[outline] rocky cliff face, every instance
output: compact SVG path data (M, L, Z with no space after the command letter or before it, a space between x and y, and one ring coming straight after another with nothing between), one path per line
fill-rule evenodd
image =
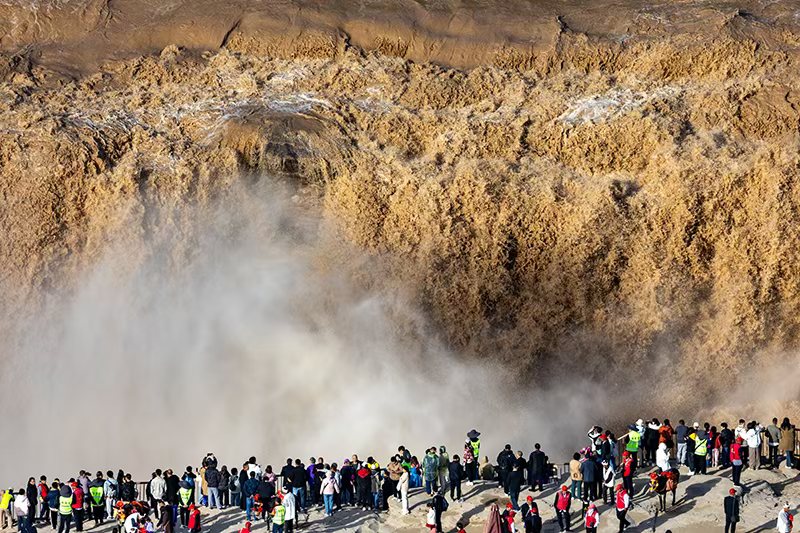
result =
M210 206L236 184L278 179L293 187L300 211L317 213L340 239L381 260L358 273L360 282L380 291L401 291L430 318L432 329L464 356L491 358L543 377L577 371L618 385L647 373L702 384L702 393L681 400L698 405L706 393L720 392L754 366L793 361L800 337L800 240L797 229L800 188L798 55L800 20L786 5L651 8L634 2L608 9L545 5L494 10L486 2L464 7L410 2L406 9L333 3L327 8L301 3L271 3L258 8L231 1L236 16L202 7L191 17L182 1L166 6L162 17L134 9L136 3L54 2L0 6L5 13L0 64L0 271L6 292L3 315L19 314L51 291L66 289L107 250L108 241L123 242L129 266L151 252L160 237L191 224L181 206ZM323 253L330 269L347 264L347 255L331 249ZM177 269L191 256L192 239L173 252ZM139 30L126 41L121 37L125 26Z

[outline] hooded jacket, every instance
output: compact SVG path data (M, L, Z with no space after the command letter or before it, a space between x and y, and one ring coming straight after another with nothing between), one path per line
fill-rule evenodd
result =
M665 472L670 469L669 454L667 448L666 443L663 442L658 445L658 449L656 451L656 465L660 468Z

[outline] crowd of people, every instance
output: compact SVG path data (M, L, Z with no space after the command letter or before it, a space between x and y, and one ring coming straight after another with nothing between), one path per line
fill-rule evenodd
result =
M474 429L467 434L461 454L450 455L445 445L426 449L421 461L403 445L383 466L372 456L361 460L356 454L340 462L327 462L321 457L288 459L277 473L270 464L263 468L252 456L238 468L220 464L213 453L206 454L198 468L187 466L179 476L171 469L156 469L142 492L129 474L97 471L93 477L85 470L67 481L30 478L25 488L9 489L0 496L0 528L17 526L21 533L33 533L35 526L49 526L60 533L81 532L88 520L96 527L110 520L119 533L174 532L177 527L195 533L201 531L201 506L210 509L240 508L246 521L242 533L248 533L254 522L264 520L274 533L291 533L303 516L307 521L310 508L319 508L327 518L346 508L359 508L364 511L389 512L391 499L397 499L399 513L409 514L409 493L417 487L430 496L424 525L435 533L442 533L442 515L449 509L449 501L462 501L462 485L496 481L510 500L503 510L493 505L484 529L490 533L515 533L518 521L526 533L540 533L543 525L535 495L563 476L537 443L528 455L506 444L493 463L481 453L480 432ZM601 517L599 501L613 509L621 532L630 525L627 515L636 500L657 495L657 512L667 512L670 492L674 506L683 466L689 476L706 475L709 467L731 468L733 485L723 504L727 532L736 533L743 468L795 468L796 432L788 417L764 427L760 423L740 421L736 427L695 423L689 426L681 419L674 427L669 420L654 419L632 423L620 439L610 430L595 426L587 432L588 442L574 454L565 474L568 482L557 486L551 504L561 532L569 531L577 518L590 533L596 531ZM793 521L788 504L778 517L778 532L789 533ZM636 493L633 480L640 470L649 474L649 487ZM525 486L530 491L521 505L519 500ZM581 505L577 515L571 511L576 501ZM762 440L766 440L768 453L762 455Z

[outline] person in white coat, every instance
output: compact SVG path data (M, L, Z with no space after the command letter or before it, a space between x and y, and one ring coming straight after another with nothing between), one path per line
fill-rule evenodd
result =
M297 515L296 510L296 500L294 495L291 491L291 487L284 487L283 490L284 495L283 500L283 505L285 509L285 520L284 533L292 533L294 524L295 524Z
M408 500L409 484L410 476L409 471L407 467L403 467L403 471L398 482L398 489L400 493L401 497L402 510L402 514L405 515L409 514Z
M666 443L661 442L658 446L658 448L656 451L656 466L660 468L664 472L670 471L670 466L669 453L667 449Z
M789 509L790 507L788 503L786 503L778 514L777 527L778 533L790 533L791 529L792 521L790 517Z

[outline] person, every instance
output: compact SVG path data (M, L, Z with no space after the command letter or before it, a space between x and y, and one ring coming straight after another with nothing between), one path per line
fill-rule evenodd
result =
M411 459L412 455L410 451L404 446L400 445L398 448L398 456L399 454L401 464L404 463L409 463Z
M680 418L678 426L675 429L675 436L677 443L677 460L679 465L687 465L687 444L688 428L685 424L684 420Z
M727 422L722 422L720 433L718 438L720 446L720 466L723 468L727 468L731 465L730 454L730 448L734 441L734 433L729 427Z
M602 465L603 486L602 487L602 496L604 504L608 504L614 497L614 491L616 472L608 460L603 460Z
M480 479L487 481L495 481L495 471L493 465L489 461L488 456L485 456L480 464Z
M561 532L570 531L570 508L572 496L565 485L562 485L559 491L556 492L553 506L554 507Z
M546 473L547 457L541 449L541 445L535 442L534 451L530 454L528 463L529 471L529 484L531 492L538 490L542 492L544 483L546 480Z
M283 533L286 520L286 510L283 504L279 498L276 503L271 512L273 528L272 531L274 533Z
M768 462L771 468L779 468L779 450L781 435L781 430L778 426L778 418L773 418L771 424L766 428L766 432L768 440Z
M525 533L541 533L542 529L542 520L539 514L537 504L533 501L533 497L529 495L526 498L526 502L521 506L520 511Z
M439 446L438 467L438 478L439 488L444 492L448 491L449 477L449 473L450 457L444 445Z
M153 509L155 517L158 519L160 510L160 503L165 499L166 493L166 482L163 476L163 473L161 469L156 469L154 477L150 480L150 491L152 500L151 503L151 508Z
M472 454L475 460L478 461L480 457L480 438L481 433L475 429L472 429L467 435L467 442L471 448ZM477 478L477 472L475 477Z
M78 482L71 480L70 479L73 496L72 514L76 532L83 532L83 527L84 504L85 494L81 486Z
M460 521L456 523L456 527L457 533L466 533L465 524L462 522Z
M422 463L424 480L425 480L425 491L428 495L432 495L437 490L438 469L438 458L435 452L435 448L429 448L427 451Z
M435 513L435 519L436 533L443 533L442 520L442 514L448 509L449 505L447 501L444 496L444 492L440 489L435 495L432 501Z
M125 474L123 478L123 482L120 488L120 499L125 502L131 502L136 500L136 489L135 484L132 480L131 474Z
M356 472L356 487L358 498L358 505L365 511L369 510L372 506L371 489L371 473L369 468L363 463Z
M753 421L747 425L747 430L745 439L747 443L749 451L749 468L757 471L760 467L760 451L762 440L761 436L762 428L757 422Z
M230 505L229 492L232 475L228 470L227 465L223 465L219 471L220 477L220 481L218 489L221 504L221 508L224 509Z
M355 505L354 492L355 470L349 459L344 459L342 467L340 471L340 483L341 505Z
M165 501L162 501L160 510L159 519L157 526L157 528L165 533L174 533L174 529L173 516L172 512L171 505Z
M426 526L431 533L436 533L436 514L434 509L433 502L429 502L427 505L426 522Z
M506 481L507 493L511 501L512 509L515 511L519 511L519 506L518 501L523 481L522 471L518 465L514 464L511 471L508 475Z
M597 464L594 460L590 452L588 452L586 457L580 464L580 471L582 479L582 483L583 499L589 501L594 501L597 497Z
M49 516L49 508L47 502L47 497L49 489L47 482L47 478L45 475L41 475L37 488L37 496L40 503L40 512L37 520L40 521L48 522Z
M251 533L251 530L252 524L250 521L246 521L244 527L241 529L240 529L239 533Z
M139 523L141 516L139 512L129 504L124 506L125 512L125 519L123 523L123 529L125 533L137 533L139 530Z
M17 496L14 499L14 510L17 518L17 522L20 533L32 533L32 530L30 514L31 504L26 492L26 489L20 489ZM34 483L34 491L35 489L35 481Z
M451 500L456 501L462 501L462 495L461 484L464 477L464 470L461 464L459 455L454 455L448 466L449 470L448 477L450 488L450 492Z
M113 517L113 510L117 500L119 492L119 488L117 480L114 478L113 471L109 470L106 473L107 477L104 483L104 493L106 500L106 515L109 519Z
M635 462L630 453L627 450L623 452L623 460L622 469L623 485L629 494L633 494L634 490L633 481L633 477L635 474Z
M283 492L283 498L282 502L285 510L285 533L292 533L297 516L296 507L296 498L289 487L284 487Z
M193 502L193 497L192 499L193 492L188 481L184 479L180 481L178 496L179 497L180 519L181 527L188 527L190 515L190 507ZM249 513L248 515L248 521L250 518Z
M36 478L30 477L26 489L26 497L28 500L28 522L29 526L33 526L36 518L36 507L38 500L38 491L35 479Z
M238 470L235 466L230 471L230 475L228 487L229 497L229 504L234 507L239 507L241 502L241 490L242 488ZM284 478L284 485L286 485L286 478Z
M0 500L0 528L4 529L13 527L14 523L14 516L13 501L14 497L12 488L8 488L8 490L4 491Z
M581 470L581 455L577 452L573 454L573 458L569 463L569 468L571 483L571 496L574 498L581 499L582 495L582 479L583 481Z
M736 525L740 520L740 504L737 496L737 492L735 488L731 488L729 491L729 495L725 497L723 503L725 518L725 533L736 533Z
M596 533L599 526L599 513L594 503L590 503L587 509L586 513L584 517L584 521L585 529L587 533Z
M510 444L506 444L503 450L498 454L497 458L498 472L500 479L500 484L504 492L508 495L507 479L515 459L512 449Z
M628 511L631 505L630 497L623 485L619 484L616 488L616 495L615 508L617 517L619 521L619 532L622 533L624 529L628 527L630 524L626 517Z
M785 458L785 468L793 468L794 464L794 459L793 455L796 444L796 437L795 426L791 424L789 417L783 419L781 426L781 437L779 446L780 452L784 454Z
M483 533L503 533L505 529L499 510L497 503L492 503L490 506L489 513L484 524Z
M325 511L325 516L329 517L333 515L334 500L334 496L339 493L339 485L335 478L334 472L329 471L326 478L322 483L320 490L323 499Z
M694 468L693 473L705 475L707 472L707 461L708 443L705 431L699 428L699 423L695 423L694 428L689 437L694 442Z
M643 436L643 442L645 450L645 457L643 457L643 462L646 458L646 464L649 466L653 466L656 461L656 452L658 448L659 440L659 431L661 428L661 423L655 418L654 418L646 424Z
M629 454L635 466L637 464L638 454L642 435L637 425L628 425L629 431L627 437L626 450Z
M789 503L785 503L781 509L778 514L777 527L778 533L790 533L792 530L793 521L793 517L789 511L790 507Z
M216 468L215 463L208 463L208 465L205 469L204 477L205 485L208 496L207 504L209 509L213 509L216 508L220 510L222 509L219 493L219 488L221 477L219 470Z
M201 514L199 508L192 503L189 507L189 512L188 529L190 533L198 533L201 529Z
M516 512L513 507L512 503L508 503L502 515L504 521L506 526L506 531L509 533L515 533L515 520Z
M68 482L60 486L58 509L59 507L59 514L58 533L69 533L72 522L73 506L74 501L73 496L73 492Z
M732 466L732 480L735 486L741 486L740 480L743 467L743 461L741 456L741 452L743 441L743 437L737 437L731 446L730 453L730 458Z
M408 466L402 466L403 471L398 482L398 489L400 494L400 498L402 507L402 514L405 515L409 514L409 505L408 500L410 475ZM460 484L459 489L460 491Z
M662 442L658 444L655 458L655 462L657 467L663 469L661 470L665 472L669 470L670 468L669 454L666 443Z
M738 424L734 431L734 438L742 438L740 450L741 459L743 463L743 468L748 467L749 453L747 438L747 430L746 423L744 419L739 419Z
M465 470L467 478L467 485L471 486L478 477L478 470L477 463L478 459L473 454L473 449L469 440L465 442L463 454Z
M58 518L59 514L58 510L60 493L59 495L60 484L58 481L54 481L48 493L47 500L49 511L49 516L50 524L53 530L58 530Z
M400 478L403 473L403 467L398 456L392 456L386 468L389 480L392 486L392 493L395 497L399 497L399 493L398 486Z
M291 476L291 483L292 491L295 496L297 505L298 505L302 512L306 513L306 505L305 490L307 478L307 472L299 458L295 460L295 466Z
M97 472L96 477L89 485L89 500L91 508L91 515L95 523L95 527L104 523L105 501L104 489L105 481L103 478L102 472Z

